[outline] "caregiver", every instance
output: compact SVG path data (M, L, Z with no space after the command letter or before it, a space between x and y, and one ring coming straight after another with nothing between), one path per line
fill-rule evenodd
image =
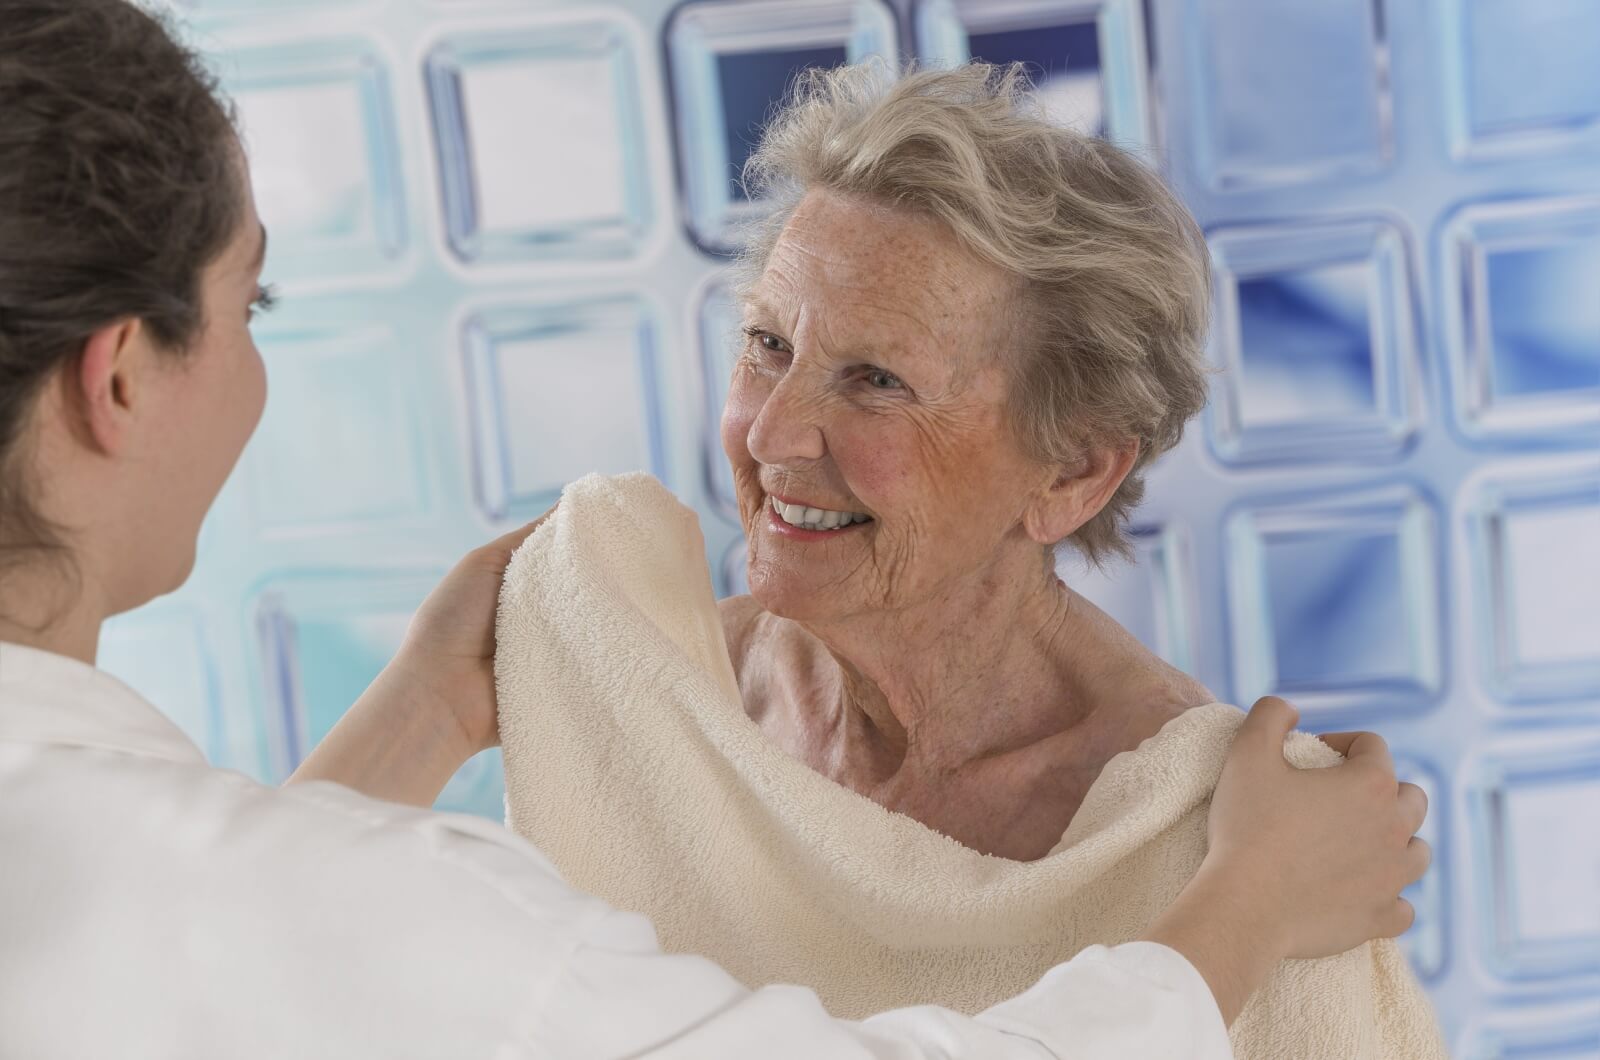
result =
M973 1017L922 1007L853 1022L831 1020L808 991L786 986L748 991L702 958L661 955L648 921L571 890L536 849L491 823L383 802L323 780L272 788L215 768L152 706L93 666L102 622L181 585L191 568L199 525L263 411L265 373L249 332L265 245L238 139L210 78L156 21L122 0L0 0L0 641L0 1055L24 1057L612 1057L1229 1056L1224 1023L1280 956L1338 951L1406 927L1410 908L1395 896L1422 871L1410 838L1424 808L1399 790L1381 740L1365 735L1330 738L1350 759L1332 770L1291 771L1280 750L1295 713L1280 701L1262 701L1239 736L1214 801L1207 865L1141 942L1086 951L1020 996ZM456 719L490 716L492 627L500 573L526 528L469 555L425 602L398 656L351 712L396 743L365 748L372 760L418 761L418 746L438 745L439 773L410 773L400 797L431 799L472 734Z

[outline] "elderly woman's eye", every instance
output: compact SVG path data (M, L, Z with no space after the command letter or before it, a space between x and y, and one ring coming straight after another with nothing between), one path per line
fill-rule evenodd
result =
M754 344L764 351L777 354L786 354L790 352L787 343L776 335L754 326L747 326L743 329L748 340L753 340Z
M892 373L879 369L869 369L864 378L873 389L898 389L903 387L903 383Z

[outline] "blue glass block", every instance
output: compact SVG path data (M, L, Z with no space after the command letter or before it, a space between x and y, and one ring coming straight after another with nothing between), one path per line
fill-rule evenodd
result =
M271 237L266 275L283 280L336 278L381 269L400 256L406 244L405 207L388 74L375 47L359 38L279 46L233 53L225 65L227 87L238 105L258 208Z
M1600 467L1584 475L1486 481L1470 501L1469 532L1478 589L1477 627L1485 679L1497 698L1515 703L1600 697L1600 526Z
M229 733L223 717L216 664L202 618L186 608L163 608L157 611L143 610L109 620L101 632L97 666L127 684L174 722L203 752L208 760L217 766L252 765L230 761Z
M1600 8L1590 0L1449 0L1444 4L1446 55L1451 75L1450 93L1456 151L1463 154L1491 153L1506 149L1546 149L1581 139L1593 140L1600 131Z
M1337 224L1221 230L1211 240L1216 277L1212 356L1224 373L1214 384L1207 420L1212 450L1227 464L1318 463L1368 463L1400 457L1416 435L1421 415L1420 359L1406 242L1399 229L1385 221L1354 221Z
M328 573L282 576L268 580L259 592L254 609L272 718L277 719L289 768L296 766L311 748L320 742L396 653L414 611L440 575L416 573Z
M635 49L628 29L606 20L449 36L430 49L425 65L449 245L458 258L469 263L564 259L613 259L635 254L652 221Z
M535 518L555 502L563 485L592 472L612 474L644 469L665 480L665 460L657 398L657 327L644 304L630 297L557 305L508 306L478 311L468 319L463 332L477 497L485 513L493 520Z
M1590 446L1600 439L1600 278L1600 199L1489 202L1460 208L1444 227L1444 332L1457 424L1468 437L1497 443Z
M762 204L749 202L739 182L740 171L774 107L785 98L797 74L808 67L861 62L876 56L895 61L897 31L892 10L880 0L757 0L747 3L695 0L675 9L665 31L679 162L689 233L699 246L712 253L728 253L737 247L739 224L763 213Z
M401 644L412 615L444 572L324 572L276 576L264 582L256 598L255 613L271 717L277 721L288 769L293 769L324 737L390 661ZM498 765L488 760L496 755L487 753L470 759L447 785L436 804L439 808L476 813L498 820L503 819L503 778Z
M1320 181L1374 172L1389 165L1393 151L1386 43L1380 0L1187 0L1184 40L1189 50L1196 162L1201 175L1213 188L1226 189L1282 183Z
M1141 148L1149 142L1148 68L1142 4L1133 0L927 0L916 8L915 25L919 57L930 64L952 66L974 59L1000 64L1025 63L1045 111L1070 128L1115 140L1124 147Z
M1600 744L1576 738L1550 744L1551 750L1539 756L1491 757L1478 764L1468 784L1478 894L1482 895L1478 916L1486 962L1493 973L1510 980L1540 980L1600 973L1600 832L1592 825L1600 816Z
M1470 1035L1460 1055L1462 1060L1593 1060L1600 1055L1600 1010L1585 1014L1535 1012L1526 1014L1513 1025L1481 1029Z
M357 331L300 330L263 333L260 343L267 366L271 398L247 455L249 487L257 524L272 532L290 532L419 516L427 507L426 459L415 395L393 365L401 356L399 339L386 328Z
M1249 703L1268 693L1292 699L1308 717L1336 711L1374 711L1389 716L1425 710L1435 704L1442 682L1437 520L1431 505L1411 490L1395 486L1357 495L1240 509L1227 518L1228 582L1236 702Z
M702 429L702 453L708 494L719 511L728 518L738 521L738 502L731 467L721 445L720 420L727 397L732 374L740 353L740 313L732 292L719 281L708 286L701 297L698 318L699 337L705 400L705 417Z
M724 555L721 564L719 594L722 598L749 594L748 573L748 544L741 537L730 545Z
M434 807L438 811L467 813L504 821L504 804L505 788L503 756L499 748L490 748L474 756L461 766L435 800Z
M1415 923L1398 941L1417 975L1425 981L1437 978L1445 966L1449 923L1445 910L1447 853L1443 838L1448 832L1442 821L1447 808L1440 795L1446 790L1435 771L1415 759L1404 756L1395 756L1398 780L1418 785L1427 797L1429 810L1418 836L1428 843L1433 853L1433 860L1422 879L1405 890L1401 896L1411 903L1415 912Z
M1192 548L1187 534L1181 527L1135 527L1130 532L1136 554L1133 564L1116 561L1103 571L1087 564L1076 551L1067 546L1058 551L1057 572L1062 581L1129 631L1150 650L1181 671L1194 669L1194 592L1192 578Z

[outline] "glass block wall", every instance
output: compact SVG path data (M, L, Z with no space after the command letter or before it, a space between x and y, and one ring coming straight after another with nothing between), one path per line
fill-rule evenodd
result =
M186 589L108 627L102 661L164 706L216 762L276 782L317 742L392 653L418 600L465 550L545 509L566 482L591 470L649 469L700 512L719 588L739 591L743 556L714 425L729 371L731 311L720 270L739 221L760 210L732 177L795 68L871 57L1029 61L1053 115L1139 150L1164 172L1207 229L1218 276L1212 354L1220 369L1210 408L1156 471L1137 529L1139 562L1100 575L1064 557L1061 572L1158 651L1238 704L1275 691L1301 705L1308 729L1377 727L1431 798L1436 865L1413 895L1420 919L1405 941L1460 1057L1600 1058L1600 111L1600 5L1591 0L555 0L199 0L174 7L238 101L284 306L258 329L272 389L265 420L204 530L197 572ZM489 753L456 776L439 805L499 817L501 772Z

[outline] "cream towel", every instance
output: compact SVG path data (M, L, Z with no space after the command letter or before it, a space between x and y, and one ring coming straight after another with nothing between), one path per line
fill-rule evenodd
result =
M696 517L649 476L589 477L567 488L556 514L521 547L509 567L500 604L496 670L510 825L549 855L571 883L654 919L665 949L706 954L749 985L786 981L815 988L832 1013L852 1018L893 1007L930 1002L973 1013L1024 989L1050 967L1092 944L1116 944L1136 938L1188 881L1204 855L1208 799L1242 712L1220 704L1190 710L1138 748L1109 761L1055 851L1031 864L984 856L822 777L769 742L743 711L720 625ZM1238 1057L1425 1060L1445 1055L1427 1002L1394 944L1384 941L1332 959L1284 962L1235 1023L1232 1038ZM1307 735L1289 742L1288 755L1299 766L1330 765L1338 755Z

